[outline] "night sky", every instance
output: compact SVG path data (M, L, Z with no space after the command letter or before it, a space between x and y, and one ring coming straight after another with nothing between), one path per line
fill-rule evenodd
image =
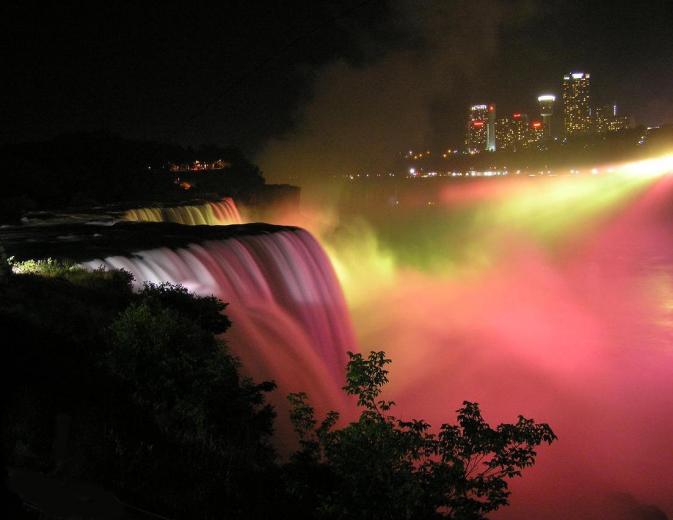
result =
M307 173L329 163L329 171L375 166L405 148L455 146L461 141L467 104L495 100L500 114L518 110L534 113L536 96L547 90L558 94L562 73L579 69L592 73L594 101L615 103L646 126L673 121L673 5L668 1L628 2L504 1L347 1L331 2L221 2L217 8L199 7L190 2L177 9L157 2L139 7L137 2L57 2L47 7L30 2L6 2L1 9L4 93L0 98L1 142L12 142L48 138L63 132L105 129L130 137L194 144L209 143L237 145L282 177L298 167Z

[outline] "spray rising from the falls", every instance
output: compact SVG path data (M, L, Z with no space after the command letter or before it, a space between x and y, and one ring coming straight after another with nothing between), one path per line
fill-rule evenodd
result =
M114 256L87 262L89 268L107 267L127 270L134 276L136 283L148 282L180 284L199 295L214 295L229 304L226 312L234 325L225 337L234 354L241 359L246 373L257 380L275 380L279 388L272 400L282 411L284 397L288 392L309 391L322 411L328 407L341 407L343 398L339 389L342 383L347 350L355 350L355 342L341 289L330 263L318 242L307 231L295 229L206 242L175 249L164 248L137 252L130 256ZM282 428L283 414L278 413Z
M673 249L671 245L673 177L660 175L673 169L673 159L668 158L651 174L640 164L617 175L495 179L439 184L415 184L398 206L383 210L365 202L348 215L342 210L335 219L288 215L281 223L310 227L327 247L346 293L362 349L384 349L393 361L386 398L395 400L400 417L426 419L434 426L450 420L463 398L480 402L490 422L508 421L519 413L550 423L561 440L543 453L524 479L513 482L512 506L494 514L494 518L543 518L552 520L610 518L623 520L662 519L673 514L673 464L671 442L673 435ZM229 342L249 373L258 379L275 378L282 388L275 396L281 401L286 391L307 391L320 410L339 405L344 350L354 348L352 340L342 341L338 348L321 349L337 332L323 323L351 328L329 263L313 240L303 249L285 234L252 236L170 250L145 251L133 257L107 258L106 265L128 269L140 280L180 282L200 294L215 294L232 303L227 312L234 323ZM338 308L316 318L308 294L317 294L326 307L337 294ZM325 269L328 290L321 294L317 280ZM288 233L303 242L311 236L296 231ZM324 206L315 213L325 218ZM287 417L281 407L278 420Z
M242 219L236 204L233 199L226 197L220 201L194 205L170 207L151 207L130 209L123 215L122 220L144 222L169 222L190 225L228 225L241 223Z
M406 419L423 418L435 427L451 418L464 399L479 402L490 422L508 421L519 413L551 424L560 441L540 454L537 464L520 480L513 481L511 506L491 515L495 518L662 520L673 517L673 314L673 247L670 238L673 227L673 175L673 157L595 175L499 179L411 181L398 192L400 205L373 207L372 201L382 189L382 183L352 185L359 204L340 212L338 224L321 234L323 223L311 226L306 213L282 221L311 227L325 244L343 284L362 350L381 349L393 360L385 397L397 402L396 412Z

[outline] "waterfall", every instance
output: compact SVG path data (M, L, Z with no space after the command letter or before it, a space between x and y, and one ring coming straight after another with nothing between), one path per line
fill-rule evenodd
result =
M350 319L341 289L327 256L312 235L300 228L270 233L207 241L174 249L162 248L142 251L126 256L115 256L89 261L83 264L93 269L100 267L124 269L133 274L136 284L169 282L182 285L200 295L215 295L229 304L226 313L234 324L225 337L233 352L242 362L245 372L257 380L275 380L279 389L272 401L282 409L285 395L289 392L307 391L320 410L342 406L343 398L340 388L343 384L347 350L356 350Z
M195 205L171 207L159 207L137 208L126 211L122 219L128 221L151 222L170 222L188 225L225 225L242 223L241 216L233 199L227 197L217 202L209 202L199 205Z

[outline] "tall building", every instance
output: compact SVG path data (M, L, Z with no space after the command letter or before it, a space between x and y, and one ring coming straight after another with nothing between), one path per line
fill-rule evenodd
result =
M591 131L590 85L590 73L577 72L564 75L562 85L562 92L565 134L569 137L587 133Z
M495 124L497 149L510 151L514 149L515 138L513 120L508 117L497 119Z
M496 129L496 142L498 150L517 151L524 147L527 138L528 128L528 115L521 113L515 113L508 117L497 119L495 127Z
M610 131L617 131L632 128L634 124L631 115L616 115L610 123Z
M546 134L545 126L543 122L534 120L530 124L526 141L526 147L532 147L541 141L542 141Z
M476 153L485 149L487 138L487 128L486 123L488 116L488 107L484 104L471 106L468 114L465 143L468 153Z
M552 120L554 105L556 98L553 94L545 94L540 96L537 98L540 106L540 114L543 118L544 134L544 139L551 139L552 135Z
M616 105L606 105L595 108L594 113L594 128L597 133L604 133L610 131L610 124L612 120L616 115Z
M526 140L528 131L528 115L524 113L517 113L512 114L513 125L514 129L514 149L517 150L521 148L524 144Z
M606 105L599 107L594 110L594 125L595 131L599 133L612 132L630 128L632 123L630 115L619 115L617 109L617 104L612 105Z
M495 103L488 104L487 136L486 151L496 151L496 139L495 126L496 114Z
M480 104L471 106L468 116L466 135L466 146L469 153L477 153L484 150L494 151L496 146L495 123L495 104Z

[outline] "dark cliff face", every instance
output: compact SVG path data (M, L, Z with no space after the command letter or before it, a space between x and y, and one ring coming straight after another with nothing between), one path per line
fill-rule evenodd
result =
M190 243L224 239L250 235L268 234L297 228L260 223L220 226L187 226L170 223L149 223L119 222L112 225L89 224L83 223L33 226L13 226L0 228L0 242L8 255L18 261L32 259L44 259L48 258L72 260L77 262L115 255L128 255L137 251L165 247L173 248L184 246Z

